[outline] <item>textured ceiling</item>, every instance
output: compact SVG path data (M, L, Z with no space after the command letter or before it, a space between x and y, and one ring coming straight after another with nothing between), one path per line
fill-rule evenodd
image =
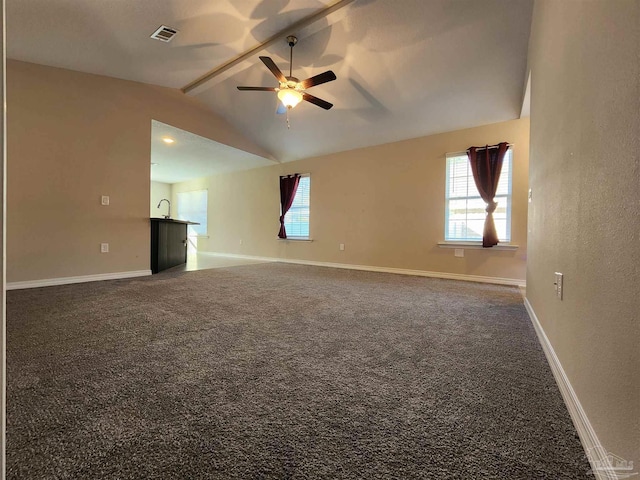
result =
M260 43L268 37L311 12L324 7L329 1L311 0L262 0L101 0L97 1L77 0L7 0L7 54L9 58L170 87L180 88L232 57ZM148 38L162 24L176 29L180 32L169 44Z
M239 92L236 85L277 86L277 82L257 56L270 55L282 70L289 73L289 51L284 39L258 52L189 94L198 98L281 162L517 118L521 113L532 6L532 0L358 0L298 31L289 31L286 27L334 2L315 0L135 0L116 0L93 2L82 0L7 0L8 58L180 88L276 34L296 34L300 40L294 50L293 75L301 79L332 69L339 79L311 89L309 93L336 104L329 112L305 102L290 112L291 130L287 130L285 115L275 115L277 100L273 92ZM148 37L161 23L180 30L172 43L162 43Z

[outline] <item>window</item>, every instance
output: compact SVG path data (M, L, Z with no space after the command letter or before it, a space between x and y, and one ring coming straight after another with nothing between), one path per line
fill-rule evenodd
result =
M486 216L486 205L477 190L466 152L462 153L447 154L446 163L445 241L482 241L484 223ZM495 199L499 205L493 215L497 233L501 242L510 242L511 225L512 149L506 151Z
M181 192L177 194L177 205L178 219L183 220L187 220L199 223L199 225L188 225L188 236L194 236L198 235L207 236L207 212L208 190L197 190L199 191Z
M307 175L300 178L299 184L291 207L285 216L285 227L288 238L298 238L309 239L310 201L310 177Z

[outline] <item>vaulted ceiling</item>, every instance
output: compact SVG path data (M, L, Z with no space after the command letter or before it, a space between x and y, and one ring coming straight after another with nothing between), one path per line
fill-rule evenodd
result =
M345 2L328 15L318 12L338 2L334 0L126 0L95 1L77 0L7 0L8 58L176 88L183 88L202 76L279 34L279 39L254 53L187 94L199 99L280 161L286 161L518 118L520 113L525 85L526 58L533 0L357 0ZM328 112L304 101L289 113L291 129L287 129L285 115L276 115L277 98L273 92L239 92L236 85L278 86L274 77L257 57L270 55L284 73L289 70L289 50L284 37L295 33L300 40L294 50L293 75L301 79L332 69L338 80L315 87L309 92L336 105ZM180 31L169 44L148 37L162 24ZM315 21L301 28L290 27L313 14L318 14Z

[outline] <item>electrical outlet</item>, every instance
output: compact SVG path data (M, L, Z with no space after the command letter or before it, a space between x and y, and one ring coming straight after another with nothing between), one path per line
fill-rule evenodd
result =
M241 238L239 241L239 245L243 246L241 245L243 245L243 241Z
M108 206L110 203L110 197L105 195L101 196L101 205L106 206Z
M464 249L457 249L457 247L454 251L454 256L457 257L464 257Z
M344 243L340 243L339 245L339 249L340 251L344 251L345 249L345 245Z
M109 251L109 244L107 243L101 243L100 245L100 249L101 253L108 253Z
M562 300L563 298L563 274L559 272L555 272L555 281L554 283L556 295L558 299Z

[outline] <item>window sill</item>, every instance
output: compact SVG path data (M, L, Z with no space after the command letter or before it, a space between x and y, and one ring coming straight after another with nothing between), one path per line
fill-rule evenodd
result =
M519 245L512 244L506 243L503 244L499 243L498 245L488 248L483 248L481 242L448 241L447 241L443 242L438 242L438 247L443 248L473 249L492 250L501 250L514 251L518 249Z
M312 242L313 240L314 239L302 237L292 237L284 238L277 237L278 240L285 241L305 242Z

